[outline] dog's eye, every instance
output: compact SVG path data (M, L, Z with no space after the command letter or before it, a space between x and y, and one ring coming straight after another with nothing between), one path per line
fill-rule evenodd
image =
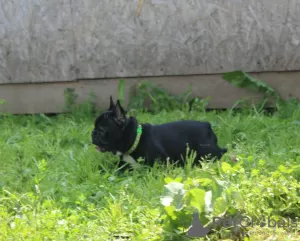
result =
M99 130L101 136L103 137L107 137L108 133L106 130L102 129Z

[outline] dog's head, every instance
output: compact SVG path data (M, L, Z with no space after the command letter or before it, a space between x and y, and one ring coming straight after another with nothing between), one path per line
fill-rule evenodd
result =
M125 110L122 107L118 99L115 105L111 96L110 99L110 105L108 109L96 118L94 129L91 136L92 138L92 142L96 147L97 150L103 152L111 152L116 154L117 150L118 144L121 140L123 131L126 125L128 119L127 119Z

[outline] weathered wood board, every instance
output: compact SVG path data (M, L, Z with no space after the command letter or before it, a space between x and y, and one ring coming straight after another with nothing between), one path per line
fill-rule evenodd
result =
M134 76L157 76L219 73L236 69L252 72L300 70L300 0L294 0L154 0L144 0L138 16L136 16L139 1L109 0L74 0L73 5L76 46L76 52L77 66L79 70L78 78L92 78Z
M74 82L54 83L13 84L0 86L0 98L5 100L6 104L0 105L0 112L6 112L15 114L34 113L60 113L65 111L65 99L64 92L66 88L71 88L77 96L77 103L82 103L90 98L91 93L95 94L96 98L95 104L99 111L107 108L109 104L109 99L112 94L114 99L118 99L118 88L119 78L108 78L110 79L92 80L83 80ZM223 80L221 74L213 74L215 75L183 76L155 77L143 78L125 78L126 83L124 88L125 106L126 106L138 84L144 81L150 81L156 85L167 89L170 94L182 94L192 86L192 92L190 97L209 98L208 108L232 108L240 99L246 99L253 103L257 103L262 100L263 95L254 91L235 87L229 83ZM294 97L300 99L300 72L275 72L270 73L264 73L250 74L257 78L263 80L278 92L283 99Z
M77 79L183 75L220 73L237 69L249 72L278 71L300 70L300 0L294 0L154 0L134 1L111 0L0 0L0 84L17 83L71 81Z
M0 0L0 83L4 84L11 83L48 82L59 81L67 81L74 80L76 76L75 74L74 33L72 27L72 18L70 4L70 0Z

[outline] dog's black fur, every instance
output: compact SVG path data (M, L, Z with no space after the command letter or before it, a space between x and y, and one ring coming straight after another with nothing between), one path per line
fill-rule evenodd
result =
M227 152L227 148L220 148L217 143L217 138L211 127L210 122L203 122L187 120L157 125L146 124L142 124L142 134L138 146L130 155L136 160L141 157L144 158L146 164L152 166L157 159L166 160L168 157L170 162L177 162L182 166L184 165L186 156L187 144L191 150L196 151L196 161L207 156L214 159L219 159ZM123 155L127 152L134 143L137 133L137 128L138 124L135 117L127 117L126 113L120 104L119 100L114 104L111 96L110 101L110 107L96 119L94 129L92 133L92 142L100 152L109 152L120 155L120 166L124 165Z

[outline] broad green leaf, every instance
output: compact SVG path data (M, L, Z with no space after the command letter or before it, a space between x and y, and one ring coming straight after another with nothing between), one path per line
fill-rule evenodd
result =
M243 206L245 202L245 201L240 193L241 192L235 191L233 192L232 193L232 197L237 204Z
M278 170L283 173L290 173L294 172L294 168L289 168L289 169L286 167L282 165L279 165Z
M182 177L178 177L174 179L169 177L166 177L164 180L166 184L168 184L172 182L176 182L180 183L182 181Z
M228 206L227 202L225 201L223 197L219 197L215 200L214 204L214 208L213 213L216 217L217 216L223 213L227 210Z
M168 216L172 218L171 219L175 220L176 219L175 210L174 206L168 206L164 207L164 208Z
M231 71L233 72L224 73L223 75L223 79L227 81L237 87L241 88L245 88L263 93L270 96L278 96L277 92L271 87L263 82L255 78L244 72L240 71Z
M226 185L224 181L221 181L217 179L216 178L215 182L212 183L212 188L214 200L217 197L222 195L222 192Z
M247 160L250 162L254 161L253 160L253 156L248 156Z
M190 198L190 205L196 208L200 211L202 211L204 210L205 202L205 191L201 189L195 189L197 188L189 190Z
M213 180L208 178L199 178L201 179L197 179L197 180L201 185L202 186L210 186L213 182Z
M186 181L184 181L184 186L187 190L190 186L195 185L195 180L191 178L188 177Z
M221 167L223 171L223 172L228 173L229 173L233 170L232 169L231 165L226 162L223 162L221 165Z
M251 176L254 177L258 176L260 172L258 169L253 169L251 172Z
M259 165L261 166L265 166L265 162L266 164L265 160L261 159L259 161Z

